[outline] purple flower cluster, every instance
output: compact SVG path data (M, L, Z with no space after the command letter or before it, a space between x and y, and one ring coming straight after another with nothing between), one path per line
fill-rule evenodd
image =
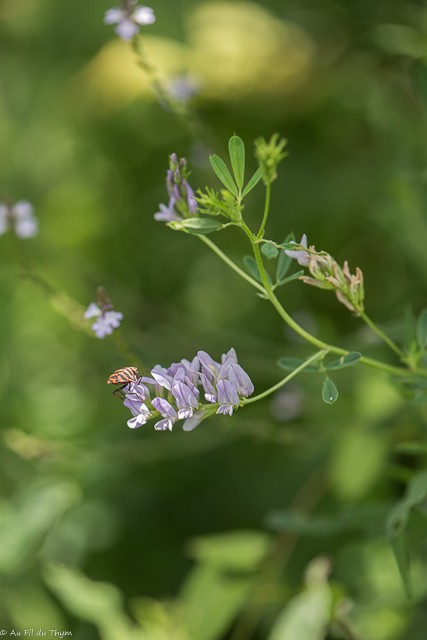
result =
M194 192L187 179L190 173L187 169L187 160L184 158L179 158L173 152L170 156L170 165L167 172L166 183L167 192L169 197L168 205L160 204L160 210L154 214L155 220L167 222L178 221L184 218L195 216L198 208Z
M0 203L0 235L2 235L12 227L17 237L22 238L29 238L35 236L38 230L38 224L33 212L33 206L27 200L22 200L10 206L4 203Z
M152 369L149 377L143 376L136 381L128 384L123 390L124 404L131 412L133 417L127 421L128 426L133 429L142 426L151 418L159 416L162 418L153 425L156 430L172 430L174 423L181 419L185 420L183 428L188 431L194 428L208 415L216 410L216 414L232 415L234 410L239 407L242 399L252 394L254 387L248 375L238 363L235 350L231 349L221 356L221 362L216 362L205 351L199 351L192 361L184 359L165 368L157 365ZM200 397L202 391L207 404L201 404Z

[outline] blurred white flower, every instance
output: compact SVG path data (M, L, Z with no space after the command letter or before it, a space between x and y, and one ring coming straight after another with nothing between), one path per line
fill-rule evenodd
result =
M154 23L156 19L153 10L149 7L138 5L133 1L128 1L123 3L123 8L115 8L107 10L104 16L104 23L109 25L113 24L117 25L115 29L116 33L124 40L131 40L137 33L140 26L149 25Z
M33 206L28 201L22 200L10 206L4 203L0 203L0 235L4 235L11 227L18 238L29 238L35 236L38 231L38 223L33 213Z

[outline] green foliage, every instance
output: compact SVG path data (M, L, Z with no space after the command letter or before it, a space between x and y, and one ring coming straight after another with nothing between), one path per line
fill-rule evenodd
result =
M340 306L303 286L278 287L300 276L283 250L262 249L278 297L317 337L332 338L352 353L341 360L332 354L304 369L309 372L335 371L341 399L333 408L323 405L317 376L301 376L272 396L228 417L214 416L192 433L153 434L149 427L127 431L123 409L104 382L116 367L141 362L143 370L193 354L199 348L218 355L229 345L241 352L258 394L282 377L272 364L282 354L296 354L279 362L286 373L304 364L305 348L260 299L189 234L227 229L211 236L236 263L248 246L229 223L244 221L256 232L265 206L258 183L271 184L286 149L275 132L286 135L293 147L282 179L274 182L266 237L280 239L291 229L362 269L366 280L366 308L404 349L412 366L426 364L426 311L404 324L398 320L406 303L421 310L426 291L425 199L427 72L423 29L427 16L424 3L348 1L340 3L305 3L303 11L263 1L215 4L166 0L152 32L143 29L142 48L167 80L182 70L202 77L202 90L187 110L196 117L189 125L158 104L133 52L101 21L107 5L99 0L62 3L8 0L1 9L0 68L0 137L7 160L0 165L1 201L32 200L40 225L39 237L18 244L9 232L0 236L2 309L0 316L2 393L0 536L1 628L70 628L79 640L189 640L362 638L366 640L424 640L425 558L426 383L415 374L396 387L394 375L370 374L355 354L363 353L397 366L400 360ZM187 234L174 234L151 218L164 198L165 157L173 151L189 157L191 186L214 183L205 165L206 143L212 153L220 187L199 192L200 218L185 221ZM124 316L122 333L97 341L81 315L102 283ZM331 557L333 580L304 581L304 568L320 552ZM237 129L248 142L263 133L255 161L237 136L230 137L228 159L223 142ZM349 618L348 627L338 626L339 599ZM260 275L252 256L245 269L259 283ZM28 278L27 264L35 264L41 280ZM256 528L247 539L240 529ZM316 57L322 51L321 74Z

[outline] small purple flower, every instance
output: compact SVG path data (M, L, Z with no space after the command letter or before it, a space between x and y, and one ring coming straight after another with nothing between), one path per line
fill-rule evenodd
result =
M217 411L217 414L232 415L235 407L239 406L240 400L239 396L235 387L230 381L226 380L219 380L217 385L218 393L218 402L220 406Z
M27 200L22 200L11 206L9 206L4 203L0 203L0 235L2 235L12 227L17 237L23 239L33 237L38 233L38 223L33 213L33 206Z
M301 249L296 250L285 250L285 254L289 257L296 260L302 266L308 266L310 261L310 255L308 252ZM301 239L299 244L292 241L291 244L298 244L307 249L307 237L304 233Z
M84 316L87 319L96 318L95 322L91 325L94 332L98 338L102 339L108 335L112 334L113 330L119 327L124 315L120 312L113 311L110 303L103 304L102 300L99 304L92 302L85 311Z
M138 428L144 425L150 419L152 414L146 405L142 403L139 408L138 413L134 413L134 417L128 420L127 423L128 427L132 429Z
M191 388L182 382L174 382L172 389L172 393L175 399L178 410L178 419L184 419L189 418L194 414L194 410L198 408L199 404L198 400L199 392L195 387Z
M172 431L173 426L174 422L178 419L178 414L174 408L166 399L157 397L153 399L151 404L163 417L164 419L156 423L153 427L157 430L168 430Z
M168 205L160 203L159 207L159 211L154 214L154 219L157 221L169 222L174 221L178 221L182 220L182 216L178 215L174 208L175 202L175 198L171 197L169 201Z
M156 19L153 10L149 7L137 5L135 0L124 0L122 8L114 8L107 11L104 16L104 23L109 25L116 24L115 30L121 39L126 40L131 40L137 33L140 26L150 25L154 23Z
M184 158L179 158L175 152L170 155L170 161L169 168L166 175L166 187L169 199L169 205L160 204L159 211L154 214L154 218L158 221L162 221L169 222L182 220L183 218L192 217L197 214L198 207L194 192L187 179L190 173L187 169L187 160Z
M248 375L238 363L232 363L229 369L228 374L228 378L235 388L239 396L243 397L247 397L252 394L254 390L254 386Z

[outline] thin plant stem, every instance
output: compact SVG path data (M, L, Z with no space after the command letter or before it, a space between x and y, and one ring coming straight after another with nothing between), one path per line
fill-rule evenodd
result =
M265 204L263 217L262 222L257 235L257 239L262 239L264 235L264 232L269 213L270 208L271 194L271 185L270 183L266 185L266 189Z
M326 356L328 352L326 349L324 349L318 352L317 352L307 359L299 366L290 373L283 379L272 387L258 395L247 399L243 400L242 405L246 405L255 402L264 398L273 393L285 385L308 366L317 360Z
M151 86L158 99L159 103L164 105L182 121L193 138L203 137L203 132L205 137L212 137L200 120L194 110L189 108L187 103L173 98L164 83L160 78L157 68L148 60L142 38L138 33L132 41L132 47L137 56L139 65L146 74L151 84Z
M224 253L222 251L216 244L204 235L198 235L198 238L202 241L213 251L232 269L248 282L255 288L264 295L266 295L266 292L263 286L260 284L239 267Z
M398 355L401 360L405 360L405 355L391 339L370 319L365 312L361 312L360 316L364 321L376 334L379 337Z

